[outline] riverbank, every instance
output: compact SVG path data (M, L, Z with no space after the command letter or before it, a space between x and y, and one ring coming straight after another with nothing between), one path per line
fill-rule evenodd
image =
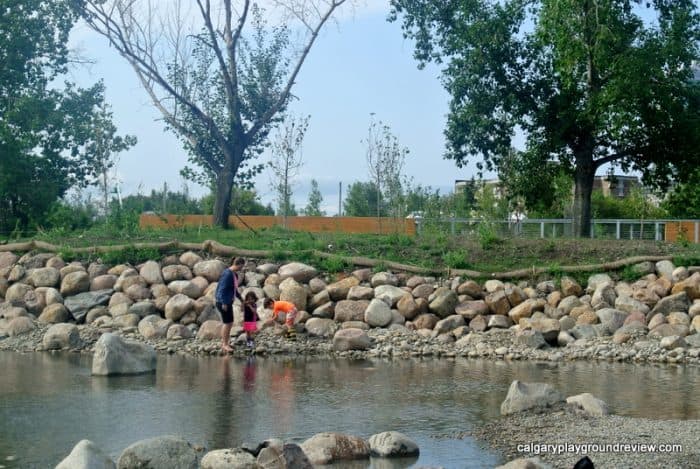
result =
M620 344L615 343L612 337L599 337L578 340L564 347L551 347L534 349L518 342L516 337L510 330L494 329L484 332L472 332L450 343L439 337L427 337L417 332L403 328L373 329L366 332L372 344L367 350L335 351L332 339L299 333L294 341L287 339L280 327L263 330L257 337L254 348L247 347L241 327L234 327L232 331L233 356L263 355L322 356L357 359L372 358L411 358L420 357L448 359L458 357L504 361L532 360L553 363L578 360L635 363L684 364L700 367L700 348L665 349L658 340L650 340L641 333ZM63 349L75 352L92 354L96 342L103 333L116 333L126 340L149 344L159 353L194 356L209 355L223 355L219 339L205 340L194 338L157 338L145 339L135 327L115 330L87 325L78 325L80 341L75 347ZM36 322L36 327L26 334L0 339L0 350L20 352L43 352L47 350L43 340L51 325Z
M700 455L698 440L700 433L700 420L657 420L610 415L594 417L569 405L562 404L552 408L526 411L499 418L480 427L469 434L502 454L507 461L522 458L536 458L553 468L571 468L587 454L596 468L613 468L621 469L652 468L665 469L669 468L686 469L697 468Z

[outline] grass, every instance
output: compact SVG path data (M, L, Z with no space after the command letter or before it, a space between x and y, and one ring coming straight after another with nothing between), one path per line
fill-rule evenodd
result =
M473 237L452 236L439 232L412 237L401 234L375 235L371 234L311 233L288 231L280 228L260 229L255 233L241 229L224 230L208 227L196 227L162 230L136 228L117 232L101 227L78 233L48 232L38 234L37 239L61 246L61 252L74 257L72 249L87 246L125 244L132 245L139 242L165 242L174 240L196 243L209 239L240 248L272 251L271 259L278 262L294 260L298 261L322 263L324 268L331 272L352 268L339 259L315 259L311 251L318 250L342 256L359 256L420 266L441 271L448 267L467 268L488 273L536 267L544 267L556 275L560 266L603 263L627 257L643 255L671 255L677 265L700 265L700 245L693 244L646 241L585 239L548 239L494 238L487 230ZM100 254L102 260L139 262L147 258L158 257L154 250L129 247L124 254Z

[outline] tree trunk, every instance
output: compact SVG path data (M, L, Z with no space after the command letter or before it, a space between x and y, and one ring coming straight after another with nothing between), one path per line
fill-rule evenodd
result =
M584 155L576 158L575 179L575 188L573 210L573 236L578 237L591 237L591 198L596 167L594 164L592 155Z
M242 158L243 149L240 150L233 148L230 154L226 153L226 163L216 175L215 199L213 213L213 225L227 230L230 211L230 205L232 193L233 182Z

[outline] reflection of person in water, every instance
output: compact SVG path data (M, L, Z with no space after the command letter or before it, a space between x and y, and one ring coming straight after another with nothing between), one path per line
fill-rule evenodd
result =
M232 388L230 361L230 355L225 355L222 360L222 365L220 386L221 398L214 399L216 416L214 420L214 430L212 433L212 443L213 447L227 447L235 434L235 428L234 424L237 419L234 414L236 407L232 402L235 400L235 394Z
M294 411L295 396L293 363L290 361L286 361L281 370L277 366L271 374L270 393L271 402L275 410L275 417L281 431L286 432L292 431L291 425L291 421Z
M244 374L243 387L246 392L250 392L254 389L256 369L255 368L255 359L253 356L249 356L246 361L244 369Z

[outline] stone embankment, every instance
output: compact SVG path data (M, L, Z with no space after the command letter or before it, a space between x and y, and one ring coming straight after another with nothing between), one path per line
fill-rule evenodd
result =
M254 354L315 354L354 357L464 356L516 360L524 359L553 360L594 359L637 362L700 363L700 267L676 267L669 261L634 265L637 281L615 281L607 274L591 275L584 286L567 276L555 281L509 283L494 279L482 283L462 278L443 279L362 269L332 278L307 265L294 262L282 265L249 261L240 278L244 294L252 290L261 300L266 297L294 302L300 312L297 320L298 340L285 340L281 324L263 329L256 342ZM205 259L193 251L136 266L67 262L52 254L28 254L21 257L7 252L0 254L0 350L36 351L61 350L93 352L100 335L108 333L152 346L158 352L197 354L220 354L220 316L213 304L216 282L228 264L219 259ZM236 305L232 335L237 345L234 353L248 353L241 335L242 314ZM262 322L270 317L270 310L258 309Z
M57 465L55 469L103 469L160 468L205 469L286 469L312 469L317 465L322 465L374 458L416 458L419 454L419 448L411 439L399 432L389 431L373 435L368 440L355 436L330 432L316 434L299 445L276 439L269 439L259 444L245 444L241 447L207 451L203 446L193 444L177 436L164 436L138 441L123 450L116 463L90 440L81 440L66 458Z
M516 458L497 469L542 469L582 467L589 468L697 468L700 455L697 436L700 431L700 420L657 420L623 417L612 414L606 403L587 393L566 398L549 384L513 381L501 406L501 418L483 425L469 434L501 452L507 459ZM588 458L587 465L582 462L583 458Z

